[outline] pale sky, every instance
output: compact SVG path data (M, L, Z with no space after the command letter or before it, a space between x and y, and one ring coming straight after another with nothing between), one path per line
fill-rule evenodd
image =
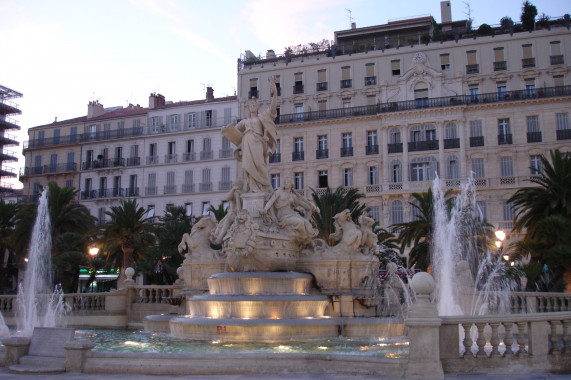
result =
M235 94L237 79L237 59L247 49L258 55L271 48L279 55L288 46L333 39L333 32L350 28L349 9L354 22L360 27L383 24L390 20L430 14L440 23L440 0L245 0L241 1L219 0L202 1L190 0L0 0L2 48L0 63L0 84L22 93L24 97L16 100L23 114L16 117L23 131L15 133L21 141L27 140L27 128L50 123L57 117L59 121L86 115L88 101L99 100L105 107L125 106L131 103L147 107L149 94L154 91L165 95L167 101L193 100L205 98L205 85L212 85L216 97ZM468 2L475 27L484 23L497 24L504 15L518 22L523 0L480 0L464 1L452 0L452 20L466 19ZM569 0L531 0L540 13L555 17L571 12ZM25 165L22 158L18 164L6 164L18 168ZM7 149L21 152L21 147ZM21 187L20 181L14 181L16 187Z

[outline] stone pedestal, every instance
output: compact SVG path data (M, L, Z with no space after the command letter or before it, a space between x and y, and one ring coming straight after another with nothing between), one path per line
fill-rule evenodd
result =
M2 339L2 344L6 347L5 366L8 367L15 364L18 364L20 358L28 353L29 348L31 340L30 337L13 336Z
M64 346L66 353L66 360L65 364L66 372L83 372L83 365L88 354L95 346L95 344L91 342L84 340L76 340L68 342Z
M250 216L255 219L260 217L260 210L264 209L264 202L266 194L264 193L245 193L240 195L243 203L243 209L247 210Z
M434 378L441 379L445 377L440 359L439 334L439 329L441 325L441 320L438 316L437 306L429 301L429 297L435 287L434 279L428 273L422 272L416 274L411 281L411 288L416 292L416 301L410 308L408 317L404 323L408 329L409 345L409 359L405 377L410 378Z

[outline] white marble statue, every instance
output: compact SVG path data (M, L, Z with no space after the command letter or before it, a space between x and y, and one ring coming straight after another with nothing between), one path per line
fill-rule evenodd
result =
M181 242L178 246L178 252L181 253L188 248L188 252L185 256L185 262L197 261L212 262L220 260L218 252L210 247L210 238L211 234L216 227L216 223L209 217L203 217L195 224L193 226L190 234L186 233L183 236Z
M276 106L277 98L277 90L274 77L270 77L270 91L272 98L269 107L266 111L259 113L259 105L256 99L252 98L247 105L251 114L249 118L241 120L236 126L230 125L222 128L222 134L238 147L235 152L236 159L242 163L243 175L247 192L266 192L271 190L271 185L268 170L268 157L274 153L276 148L276 139L277 135L274 121L277 116Z
M360 229L362 233L362 235L360 247L363 254L368 255L378 254L378 244L377 246L378 237L373 228L375 221L371 218L364 212L359 218Z
M292 182L288 179L286 179L284 186L275 190L266 203L261 215L271 215L271 219L275 220L281 228L295 233L294 240L301 243L307 243L311 242L318 232L312 225L309 219L313 211L319 211L316 207L307 200L294 191Z
M225 200L229 202L229 206L227 210L227 214L225 216L220 222L215 229L212 234L211 240L213 244L221 244L223 240L235 219L237 215L238 211L242 209L242 203L241 196L243 185L243 181L236 181L233 185L231 190L226 194Z
M352 220L350 211L347 209L334 216L335 233L330 234L330 239L340 242L331 249L334 253L346 253L359 251L363 235L361 230Z

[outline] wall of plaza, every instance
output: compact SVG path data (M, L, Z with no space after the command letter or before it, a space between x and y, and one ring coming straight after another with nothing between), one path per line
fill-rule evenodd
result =
M364 193L372 215L384 227L413 218L410 202L412 193L428 190L436 171L448 189L459 190L461 184L473 171L478 192L478 202L488 220L498 227L510 230L514 213L506 201L519 187L531 185L528 180L540 168L539 155L556 148L566 153L571 150L568 115L570 106L569 68L571 36L566 27L547 30L463 39L333 56L330 51L305 55L240 61L238 77L240 114L247 115L248 96L256 95L263 104L268 104L270 96L267 79L277 75L280 89L278 127L280 142L279 154L273 157L270 171L274 185L290 178L298 191L309 197L310 189L343 186L357 187Z

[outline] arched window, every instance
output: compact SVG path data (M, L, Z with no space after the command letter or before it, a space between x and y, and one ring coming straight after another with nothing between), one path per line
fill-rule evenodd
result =
M403 205L401 201L400 200L396 200L392 202L391 207L391 224L396 224L403 223Z
M447 174L447 179L456 179L459 177L459 173L458 166L459 166L458 159L456 156L449 156L447 159L447 171L446 176Z
M445 139L457 139L458 137L457 131L457 127L455 123L451 122L450 122L446 124L445 129Z
M424 107L428 106L428 87L424 82L420 82L415 85L414 90L414 95L416 102L416 106L419 107Z

